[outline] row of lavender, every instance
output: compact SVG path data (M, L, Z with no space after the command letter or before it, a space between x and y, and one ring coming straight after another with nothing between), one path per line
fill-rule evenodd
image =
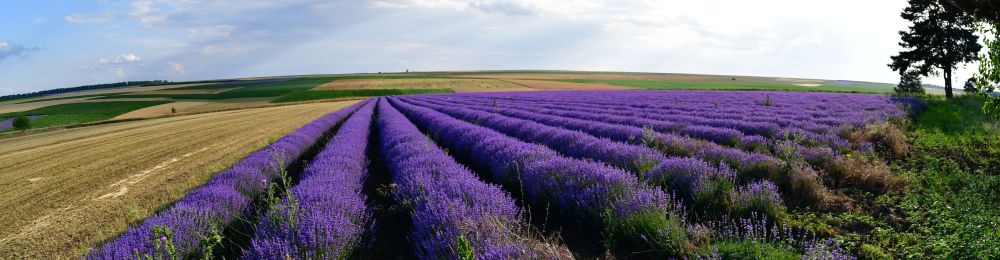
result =
M366 197L362 192L364 181L367 176L367 167L366 150L369 139L371 122L376 102L368 99L342 126L301 175L299 183L291 188L280 202L272 204L269 211L256 227L255 235L251 242L251 247L243 253L247 258L260 259L276 259L291 258L302 259L345 258L353 254L371 224L370 215L366 207Z
M212 251L223 241L222 234L226 228L246 219L256 210L254 201L273 189L275 182L281 178L288 166L319 141L323 135L342 121L362 104L357 104L322 117L288 134L266 147L252 153L229 168L215 175L205 184L191 191L169 208L147 218L137 225L129 227L123 234L93 250L86 257L90 259L162 259L195 258L213 255Z
M844 175L849 165L844 154L859 152L866 154L874 153L873 144L865 141L848 142L841 136L865 125L905 115L898 105L886 96L822 93L676 91L684 101L672 106L634 101L650 96L660 96L659 102L672 103L659 91L595 91L591 92L563 92L568 100L593 98L598 105L579 101L565 101L558 95L546 93L528 97L520 93L454 95L450 96L429 96L415 99L441 106L468 108L582 132L599 137L606 137L616 141L633 143L655 141L667 155L701 157L709 161L728 163L749 178L766 176L778 183L792 181L787 175L788 167L781 166L776 159L803 161L818 169L826 169L834 175ZM737 100L731 96L738 96L743 100L769 100L770 105L748 102L730 104L726 106L740 108L743 113L731 113L750 115L738 120L732 119L716 120L700 119L687 111L723 100ZM827 108L834 101L842 104L841 109L833 109L821 119L808 120L811 107ZM780 126L766 121L782 117L789 117L814 126L808 131L784 123ZM791 112L794 104L809 104L796 113ZM772 113L772 107L787 107L777 109L780 113ZM671 142L658 142L666 136ZM653 111L646 107L662 107Z
M842 126L859 126L893 117L901 116L902 112L886 96L868 95L798 93L762 92L735 93L729 92L716 93L711 97L706 97L703 92L680 91L671 94L675 100L685 100L670 103L669 98L660 96L653 102L642 102L645 97L663 95L652 91L620 92L603 92L601 96L574 102L578 97L567 99L549 98L544 94L537 97L523 98L514 93L493 96L477 95L461 97L461 101L497 105L511 105L557 115L574 117L589 116L580 112L599 113L603 120L611 120L620 123L652 127L659 131L668 131L696 136L722 144L733 145L746 141L754 142L763 138L793 138L809 143L829 145L837 149L849 148L844 140L835 135ZM768 105L760 104L761 100L766 100ZM580 93L571 93L577 96L587 96ZM641 120L622 120L631 117ZM828 110L816 111L816 107ZM719 108L718 103L726 104Z
M570 157L594 160L628 171L644 182L664 189L678 195L688 203L699 198L721 201L709 204L716 206L732 205L732 208L699 208L695 213L703 215L717 212L736 217L746 217L757 208L763 209L758 211L772 217L780 213L780 200L774 185L769 181L757 181L742 188L736 188L736 174L724 163L714 165L701 159L667 156L651 147L614 141L610 139L596 137L583 132L570 130L488 112L413 100L405 101L436 110L456 118L474 123L527 142L543 144L556 151ZM721 193L725 196L713 196ZM752 201L759 198L763 201Z
M423 259L446 259L474 257L478 259L548 259L569 257L568 250L562 247L542 242L530 236L522 218L521 211L510 196L497 186L484 183L472 172L457 162L420 131L409 119L383 100L380 104L378 122L381 148L388 168L393 174L393 181L400 188L396 194L397 203L410 205L413 227L410 236L417 250L417 256Z
M687 239L684 220L684 209L670 196L661 190L642 183L633 175L625 171L596 162L565 157L543 145L528 143L487 128L454 118L434 110L409 104L398 99L390 99L392 104L443 145L458 155L468 158L475 168L482 169L491 182L499 183L509 190L516 190L522 193L525 201L533 207L544 208L551 207L552 214L561 218L574 220L571 225L603 235L606 241L628 248L639 248L661 256L679 255Z
M509 192L515 192L527 207L553 209L552 215L569 221L563 225L603 236L605 243L654 256L677 256L691 253L689 246L698 246L697 225L689 222L689 212L714 213L707 220L722 214L739 218L763 215L771 219L785 211L775 184L787 190L786 165L780 159L732 144L702 141L696 131L670 131L631 124L627 120L695 126L708 122L689 119L670 121L669 114L705 110L703 104L672 109L652 101L632 103L628 100L671 100L661 92L619 92L570 92L524 95L516 93L419 96L370 100L329 115L278 141L274 146L312 126L328 129L353 114L282 199L274 197L272 181L280 178L282 167L313 143L283 150L269 146L243 160L260 160L258 153L278 154L278 164L259 163L248 166L242 161L191 193L168 210L154 216L90 253L89 258L178 257L208 256L226 226L265 209L248 248L243 250L244 259L296 258L342 258L354 255L374 226L362 189L367 173L367 143L375 139L396 187L393 193L397 203L408 209L413 225L408 236L420 258L573 258L565 247L535 237ZM855 111L868 111L864 119L826 116L807 131L818 133L844 123L863 124L900 114L879 105L857 107ZM781 117L795 110L787 105L768 105L778 110L744 115ZM713 91L738 106L758 96ZM799 97L783 97L784 93L767 93L766 100L776 104ZM478 176L441 149L446 148L483 174ZM687 103L704 93L679 92ZM375 115L377 139L369 132ZM813 114L787 117L800 122ZM256 206L252 201L263 197L268 202ZM610 118L592 116L601 113L604 106ZM805 112L826 107L804 106ZM799 152L812 148L797 144ZM761 137L773 141L777 135ZM783 127L797 127L784 121ZM823 97L822 101L843 97ZM646 109L646 114L631 113Z
M887 96L814 93L752 92L713 92L697 93L703 100L684 99L689 103L716 103L717 97L739 97L743 100L766 100L769 104L732 102L729 106L757 112L741 113L746 117L734 121L773 122L772 118L786 118L777 131L749 130L752 126L743 125L742 129L726 128L725 122L683 119L692 115L684 110L697 111L697 107L685 109L670 109L668 105L640 113L632 112L658 106L629 100L642 100L644 95L661 95L657 101L663 102L663 92L570 92L534 94L506 93L413 96L393 100L393 104L409 115L420 126L433 134L445 132L434 136L451 149L463 151L462 142L478 142L479 137L450 142L448 134L463 135L476 132L456 125L455 120L490 130L531 143L537 143L568 157L603 163L633 174L640 182L676 194L689 211L704 212L705 205L730 216L740 218L762 214L770 218L783 213L784 209L774 181L793 197L816 196L812 194L794 194L803 190L802 185L819 185L814 171L797 169L789 159L797 158L821 167L838 157L838 151L866 150L865 144L849 144L835 134L845 127L860 127L906 115L900 106ZM740 145L740 141L729 143L714 139L717 128L738 134L737 140L763 139L768 152L764 153ZM787 137L788 128L798 127L792 121L811 126L799 130L813 135ZM743 131L754 133L770 133L753 139L743 135ZM717 124L702 131L683 131L712 123ZM664 252L665 247L647 244L645 249ZM669 127L653 128L648 124L675 124ZM826 138L824 142L800 142L804 139L823 140L815 136ZM816 109L830 109L818 119ZM479 166L493 171L495 162ZM435 114L440 115L433 119L420 119ZM805 180L797 171L806 171ZM475 158L474 150L465 155ZM841 108L830 108L838 102ZM681 120L670 118L678 114ZM780 107L774 111L768 111L772 107ZM784 106L774 104L786 101ZM684 210L681 205L673 208Z
M258 223L253 223L253 236L248 247L242 250L242 259L338 259L354 257L374 227L362 188L368 170L366 154L375 107L379 104L378 123L380 148L398 190L394 191L397 203L409 209L413 223L409 238L415 245L417 256L423 259L470 257L485 259L546 259L573 258L563 245L548 243L533 235L512 197L497 186L481 182L476 175L449 156L388 103L371 99L347 109L339 111L299 130L312 130L318 122L328 129L351 114L334 136L304 171L298 183L280 197L275 191L276 183L269 183L271 178L287 187L290 183L280 172L289 161L281 158L300 153L307 146L295 146L303 149L289 149L277 157L268 157L277 160L258 171L224 171L204 186L195 190L169 210L152 217L91 252L87 257L93 259L123 259L138 258L171 259L213 256L212 249L225 239L219 233L228 226L252 218L256 211L265 210ZM233 168L241 167L245 161L257 160L258 155L276 149L291 138L286 136L273 145L249 156ZM232 192L216 183L249 188ZM211 200L195 199L219 194L230 196ZM183 210L209 213L204 215L177 214ZM308 136L316 138L312 131L306 131ZM229 180L243 173L242 179Z

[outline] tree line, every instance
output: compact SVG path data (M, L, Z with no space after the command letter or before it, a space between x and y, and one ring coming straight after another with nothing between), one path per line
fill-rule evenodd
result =
M156 85L160 85L170 83L170 81L162 80L153 80L149 81L129 81L101 84L80 86L76 87L60 88L19 94L15 94L4 96L0 96L0 101L12 100L17 99L36 97L80 91L90 90L107 89L128 87L135 86Z

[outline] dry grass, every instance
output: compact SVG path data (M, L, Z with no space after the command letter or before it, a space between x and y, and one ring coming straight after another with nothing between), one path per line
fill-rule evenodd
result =
M853 143L857 143L866 141L872 143L876 152L881 158L892 159L901 159L907 157L910 153L910 148L906 141L906 136L901 126L890 122L882 122L868 125L860 129L848 126L842 126L839 135Z
M269 100L272 98L248 98L246 99L212 100L200 101L179 101L140 109L124 114L117 116L113 120L159 117L172 115L201 113L250 108L274 106ZM172 107L176 112L172 111Z
M0 148L0 231L0 259L77 258L95 244L119 234L129 224L140 220L181 197L189 190L203 183L215 173L271 141L318 117L349 105L354 102L338 102L295 105L181 116L53 131L2 140Z
M848 197L834 192L822 184L818 173L805 163L793 163L787 175L786 179L779 181L778 185L786 185L789 192L787 198L790 205L809 207L822 212L840 212L850 210L853 206L853 201Z
M430 78L428 79L369 79L347 80L339 80L324 84L314 89L319 90L356 89L451 89L457 92L488 92L511 91L529 91L533 89L506 81L490 79Z
M173 108L178 113L183 113L188 112L194 107L208 104L211 102L199 101L179 101L160 105L148 107L132 111L118 116L112 119L113 120L143 118L147 118L167 115L174 114Z
M834 187L853 187L880 194L901 188L905 183L900 177L892 173L890 169L884 162L859 155L836 159L827 166L826 172L830 174L828 182L833 183Z

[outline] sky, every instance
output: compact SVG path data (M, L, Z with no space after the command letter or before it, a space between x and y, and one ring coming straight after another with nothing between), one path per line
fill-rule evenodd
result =
M817 0L701 1L680 0L550 1L505 0L493 1L420 0L343 1L327 0L236 1L150 0L122 1L109 0L39 1L0 0L0 95L82 85L137 80L165 80L178 81L263 76L394 71L540 69L657 72L769 76L870 81L897 83L899 75L888 68L889 56L898 52L899 31L909 26L899 15L906 0L865 0L821 1ZM956 72L955 87L971 75L974 64ZM928 78L925 83L944 85L940 78Z

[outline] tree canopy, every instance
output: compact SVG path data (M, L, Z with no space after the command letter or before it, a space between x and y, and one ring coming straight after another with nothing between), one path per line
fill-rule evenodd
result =
M25 129L30 128L31 123L29 118L25 116L19 116L14 119L12 123L12 126L17 129Z
M922 85L921 78L919 72L911 70L903 73L900 80L899 84L895 87L894 91L898 94L904 95L921 94L926 93Z
M900 16L913 23L906 31L900 31L901 39L900 46L904 49L897 55L891 57L892 61L888 66L903 76L911 70L915 71L924 76L935 75L941 71L945 79L945 87L946 95L949 99L953 97L953 92L951 79L953 69L959 64L970 62L978 59L977 55L982 46L978 42L974 18L956 5L944 3L950 0L909 0L909 6L905 8Z

